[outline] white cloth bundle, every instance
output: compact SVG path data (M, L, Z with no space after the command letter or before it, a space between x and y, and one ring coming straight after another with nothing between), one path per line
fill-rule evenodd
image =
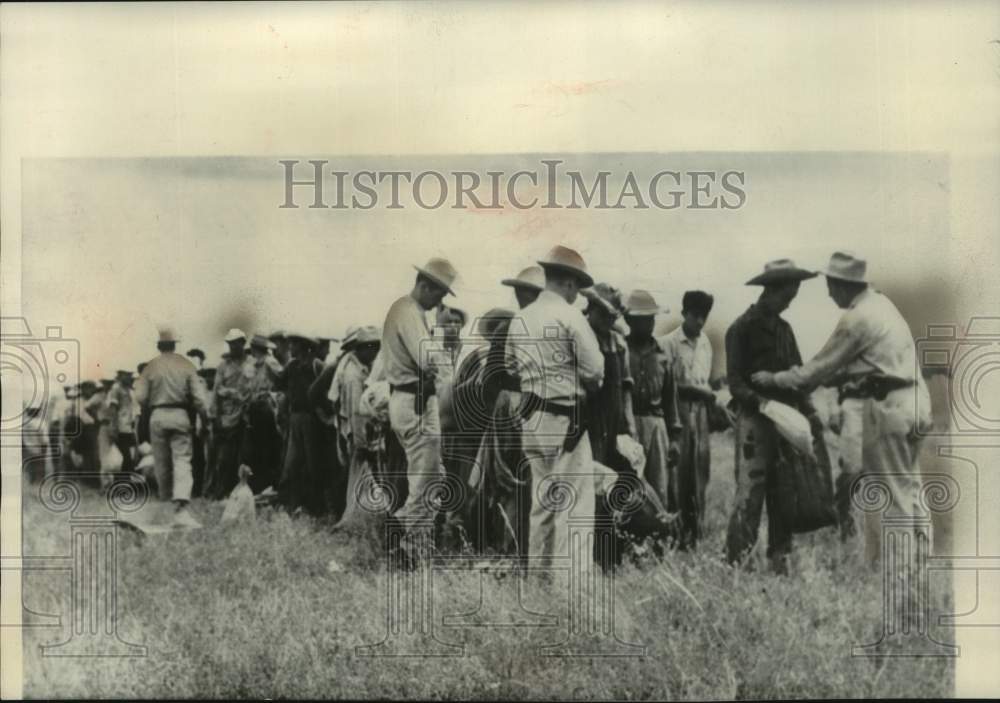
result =
M770 419L781 436L785 439L797 450L804 455L814 460L816 459L814 451L812 434L809 421L804 415L794 408L786 404L772 400L763 400L760 405L760 410L762 414Z
M629 435L617 435L616 444L618 452L628 460L632 468L639 476L643 476L643 471L646 459L642 445L637 442Z
M233 490L228 497L221 520L222 524L233 523L243 521L253 521L256 516L256 508L255 499L252 490L245 482L240 482Z

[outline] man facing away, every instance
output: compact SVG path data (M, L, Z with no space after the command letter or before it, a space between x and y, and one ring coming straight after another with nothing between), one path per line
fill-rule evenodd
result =
M751 279L747 284L764 286L758 301L733 322L726 335L727 376L737 414L735 433L736 495L727 533L726 556L730 563L739 564L756 543L762 508L767 504L768 539L767 556L775 573L787 573L787 558L792 548L792 533L782 520L775 478L783 454L792 461L787 444L770 421L760 413L761 402L770 399L792 406L809 418L814 432L822 432L822 427L807 394L797 391L761 387L752 381L752 374L758 371L779 372L802 363L792 327L780 316L798 294L800 282L816 276L812 272L798 268L789 258L766 263L763 273Z
M545 273L545 288L535 301L522 310L520 316L527 333L526 337L508 336L506 351L507 362L512 374L520 379L523 449L530 464L533 484L528 553L529 567L549 568L557 558L571 557L571 522L593 523L595 496L591 448L586 429L585 393L600 389L604 376L604 358L594 332L579 309L573 307L580 289L592 286L594 282L581 255L568 247L556 246L540 263ZM593 562L585 530L578 557L585 569ZM567 496L572 505L560 504Z
M161 330L157 347L160 354L146 365L136 385L135 392L136 400L150 411L150 436L160 500L173 500L175 507L172 524L178 527L201 527L190 511L188 505L191 498L192 480L192 428L188 410L193 406L203 419L207 419L207 402L194 365L187 359L175 352L177 339L171 330Z
M437 511L429 491L435 481L444 475L441 451L441 426L435 383L439 369L430 353L431 333L427 323L426 312L436 308L447 294L453 294L452 287L458 273L448 260L432 257L424 267L413 267L418 271L412 291L395 301L389 309L383 327L381 349L385 376L390 385L389 417L391 429L401 444L407 460L408 497L404 504L396 510L394 516L404 534L401 552L404 560L423 558L431 545L434 521Z
M668 511L679 512L680 523L679 548L685 549L694 547L702 533L704 517L706 488L710 475L710 448L709 405L718 402L709 384L713 361L713 351L710 341L702 331L714 302L713 296L703 291L695 290L685 292L682 302L682 325L661 339L672 363L676 376L682 428L680 443L680 458L672 482Z

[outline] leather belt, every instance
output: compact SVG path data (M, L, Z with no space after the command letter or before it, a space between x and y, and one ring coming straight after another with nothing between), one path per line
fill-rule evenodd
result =
M890 392L897 390L914 386L916 382L912 379L902 379L894 377L879 375L870 375L862 378L859 382L842 387L839 392L839 401L852 398L861 399L872 398L879 401L884 400Z

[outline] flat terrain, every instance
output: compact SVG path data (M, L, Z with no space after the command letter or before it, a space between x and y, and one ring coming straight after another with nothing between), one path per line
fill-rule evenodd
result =
M380 560L376 524L369 533L337 534L314 520L261 510L254 525L219 527L222 503L194 502L206 529L169 537L119 534L118 610L120 639L147 646L146 657L43 657L38 646L67 640L70 625L69 572L34 572L24 575L24 604L38 613L63 613L63 626L25 629L25 695L31 697L148 697L597 698L939 697L953 691L953 659L851 657L851 647L876 641L882 628L881 576L863 567L857 541L842 546L833 528L798 537L790 577L768 574L760 545L751 571L731 570L720 559L733 489L731 433L713 436L713 469L708 508L709 537L696 553L675 553L625 569L615 577L615 632L620 641L645 646L643 657L539 657L537 647L566 639L567 597L526 587L523 603L528 610L558 617L554 627L444 627L441 618L475 610L480 594L499 613L511 598L517 580L465 571L435 572L433 585L435 634L439 641L465 646L454 657L359 657L356 648L386 639L386 571ZM48 555L69 554L69 516L50 512L28 494L24 506L25 554ZM933 614L951 608L947 581L931 581ZM939 640L952 641L951 633L937 627L932 616L932 631ZM429 654L441 646L426 639L419 650ZM96 494L85 494L85 502L104 500Z

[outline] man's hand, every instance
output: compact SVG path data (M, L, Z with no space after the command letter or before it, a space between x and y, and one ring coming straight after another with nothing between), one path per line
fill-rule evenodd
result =
M678 440L672 440L669 444L667 454L668 467L674 466L679 462L680 454L680 445Z
M753 383L761 387L772 387L776 386L774 379L775 374L768 371L757 371L752 374L751 379Z

